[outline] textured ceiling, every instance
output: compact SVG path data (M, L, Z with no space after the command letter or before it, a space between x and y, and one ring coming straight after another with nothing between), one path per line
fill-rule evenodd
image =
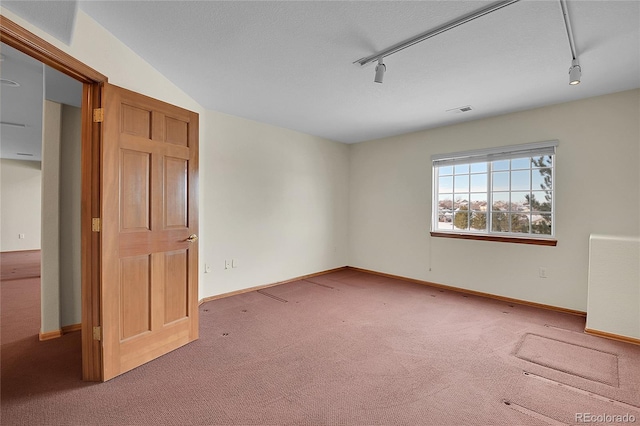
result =
M353 61L493 3L484 1L276 1L86 1L78 2L78 8L93 18L206 108L348 143L357 142L515 111L640 87L640 1L568 1L569 10L583 76L580 86L568 86L568 70L571 58L559 1L524 0L385 58L387 69L383 85L373 83L374 66L361 68ZM445 111L470 104L473 111L458 114Z

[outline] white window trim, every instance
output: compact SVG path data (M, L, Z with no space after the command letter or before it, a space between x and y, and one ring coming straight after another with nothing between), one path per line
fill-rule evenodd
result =
M555 246L556 225L555 217L556 209L555 197L556 191L556 161L555 157L556 149L559 144L558 140L547 141L491 148L450 153L432 155L432 207L431 235L457 237L467 239L484 239L493 241L508 240L512 242L518 242L531 243L526 240L542 240L553 241ZM438 229L439 205L437 198L439 193L437 168L445 166L460 164L469 164L481 162L488 162L514 158L542 156L543 155L553 155L552 176L553 188L551 196L552 209L551 214L552 222L551 235L523 233L501 232L492 232L490 225L490 207L487 212L487 230L454 230ZM490 166L487 172L487 205L491 206L491 171Z

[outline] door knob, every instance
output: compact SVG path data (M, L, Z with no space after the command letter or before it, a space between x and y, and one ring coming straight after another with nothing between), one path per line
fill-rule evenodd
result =
M199 237L195 234L192 234L185 240L192 243L193 242L197 241Z

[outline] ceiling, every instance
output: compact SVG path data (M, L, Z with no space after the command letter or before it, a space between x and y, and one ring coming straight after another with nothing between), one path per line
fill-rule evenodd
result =
M1 142L0 147L0 158L34 161L41 161L42 141L43 99L47 99L59 103L80 107L82 98L82 84L77 81L2 43L0 50L2 57L0 64L0 77L4 80L9 80L17 84L0 84L0 117L2 123L0 129Z
M4 6L63 41L72 40L75 13L85 12L206 108L347 143L353 143L640 87L640 1L567 1L583 80L577 87L567 84L571 55L559 1L523 0L385 58L387 69L383 84L373 83L375 65L363 68L352 62L493 3L484 1L94 1L42 2L2 1ZM468 104L473 108L467 113L446 112Z

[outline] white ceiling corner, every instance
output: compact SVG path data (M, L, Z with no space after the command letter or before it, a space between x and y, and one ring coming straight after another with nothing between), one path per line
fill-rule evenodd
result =
M1 5L12 12L40 28L64 43L70 45L72 40L78 3L76 0L49 0L45 1L39 0L3 0Z

